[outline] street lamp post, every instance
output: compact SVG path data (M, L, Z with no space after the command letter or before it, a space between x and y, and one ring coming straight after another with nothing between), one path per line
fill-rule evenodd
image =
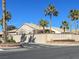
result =
M6 43L7 36L6 33L7 35L6 28L6 0L2 0L2 4L3 16L3 38Z

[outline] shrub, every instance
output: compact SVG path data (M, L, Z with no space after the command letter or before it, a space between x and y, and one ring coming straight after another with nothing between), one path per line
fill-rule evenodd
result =
M47 29L46 28L45 33L50 33L50 31L51 30Z
M14 41L12 36L11 35L11 39L7 39L7 43L16 43L15 39Z
M0 45L2 43L1 39L0 41Z
M10 41L8 38L7 43L16 43L16 41L11 39Z

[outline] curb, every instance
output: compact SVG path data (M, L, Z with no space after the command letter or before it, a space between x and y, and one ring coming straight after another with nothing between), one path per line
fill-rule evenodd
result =
M11 52L22 51L27 51L29 49L22 48L19 48L15 49L0 49L0 52Z

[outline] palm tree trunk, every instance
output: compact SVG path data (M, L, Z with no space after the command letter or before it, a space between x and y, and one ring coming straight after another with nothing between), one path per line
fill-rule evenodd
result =
M70 32L72 32L72 21L70 21Z
M63 29L65 34L65 27Z
M74 21L75 27L75 34L76 32L76 21Z
M50 33L52 33L52 15L50 15Z
M45 27L43 27L43 33L45 33Z
M3 37L5 43L6 41L7 36L6 33L6 0L2 0L2 4L3 14Z
M6 21L6 35L8 35L8 31L7 31L7 21ZM6 40L8 40L6 39ZM7 36L6 36L7 37Z
M77 22L77 27L76 27L78 31L78 20Z

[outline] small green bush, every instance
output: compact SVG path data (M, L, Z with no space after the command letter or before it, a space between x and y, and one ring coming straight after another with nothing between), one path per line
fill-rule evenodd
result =
M7 40L7 43L16 43L16 41L14 40Z
M12 36L11 35L11 39L7 39L7 43L16 43L15 39L14 41Z
M51 30L47 29L46 28L45 33L50 33L50 31Z
M0 45L2 43L1 39L0 41Z

